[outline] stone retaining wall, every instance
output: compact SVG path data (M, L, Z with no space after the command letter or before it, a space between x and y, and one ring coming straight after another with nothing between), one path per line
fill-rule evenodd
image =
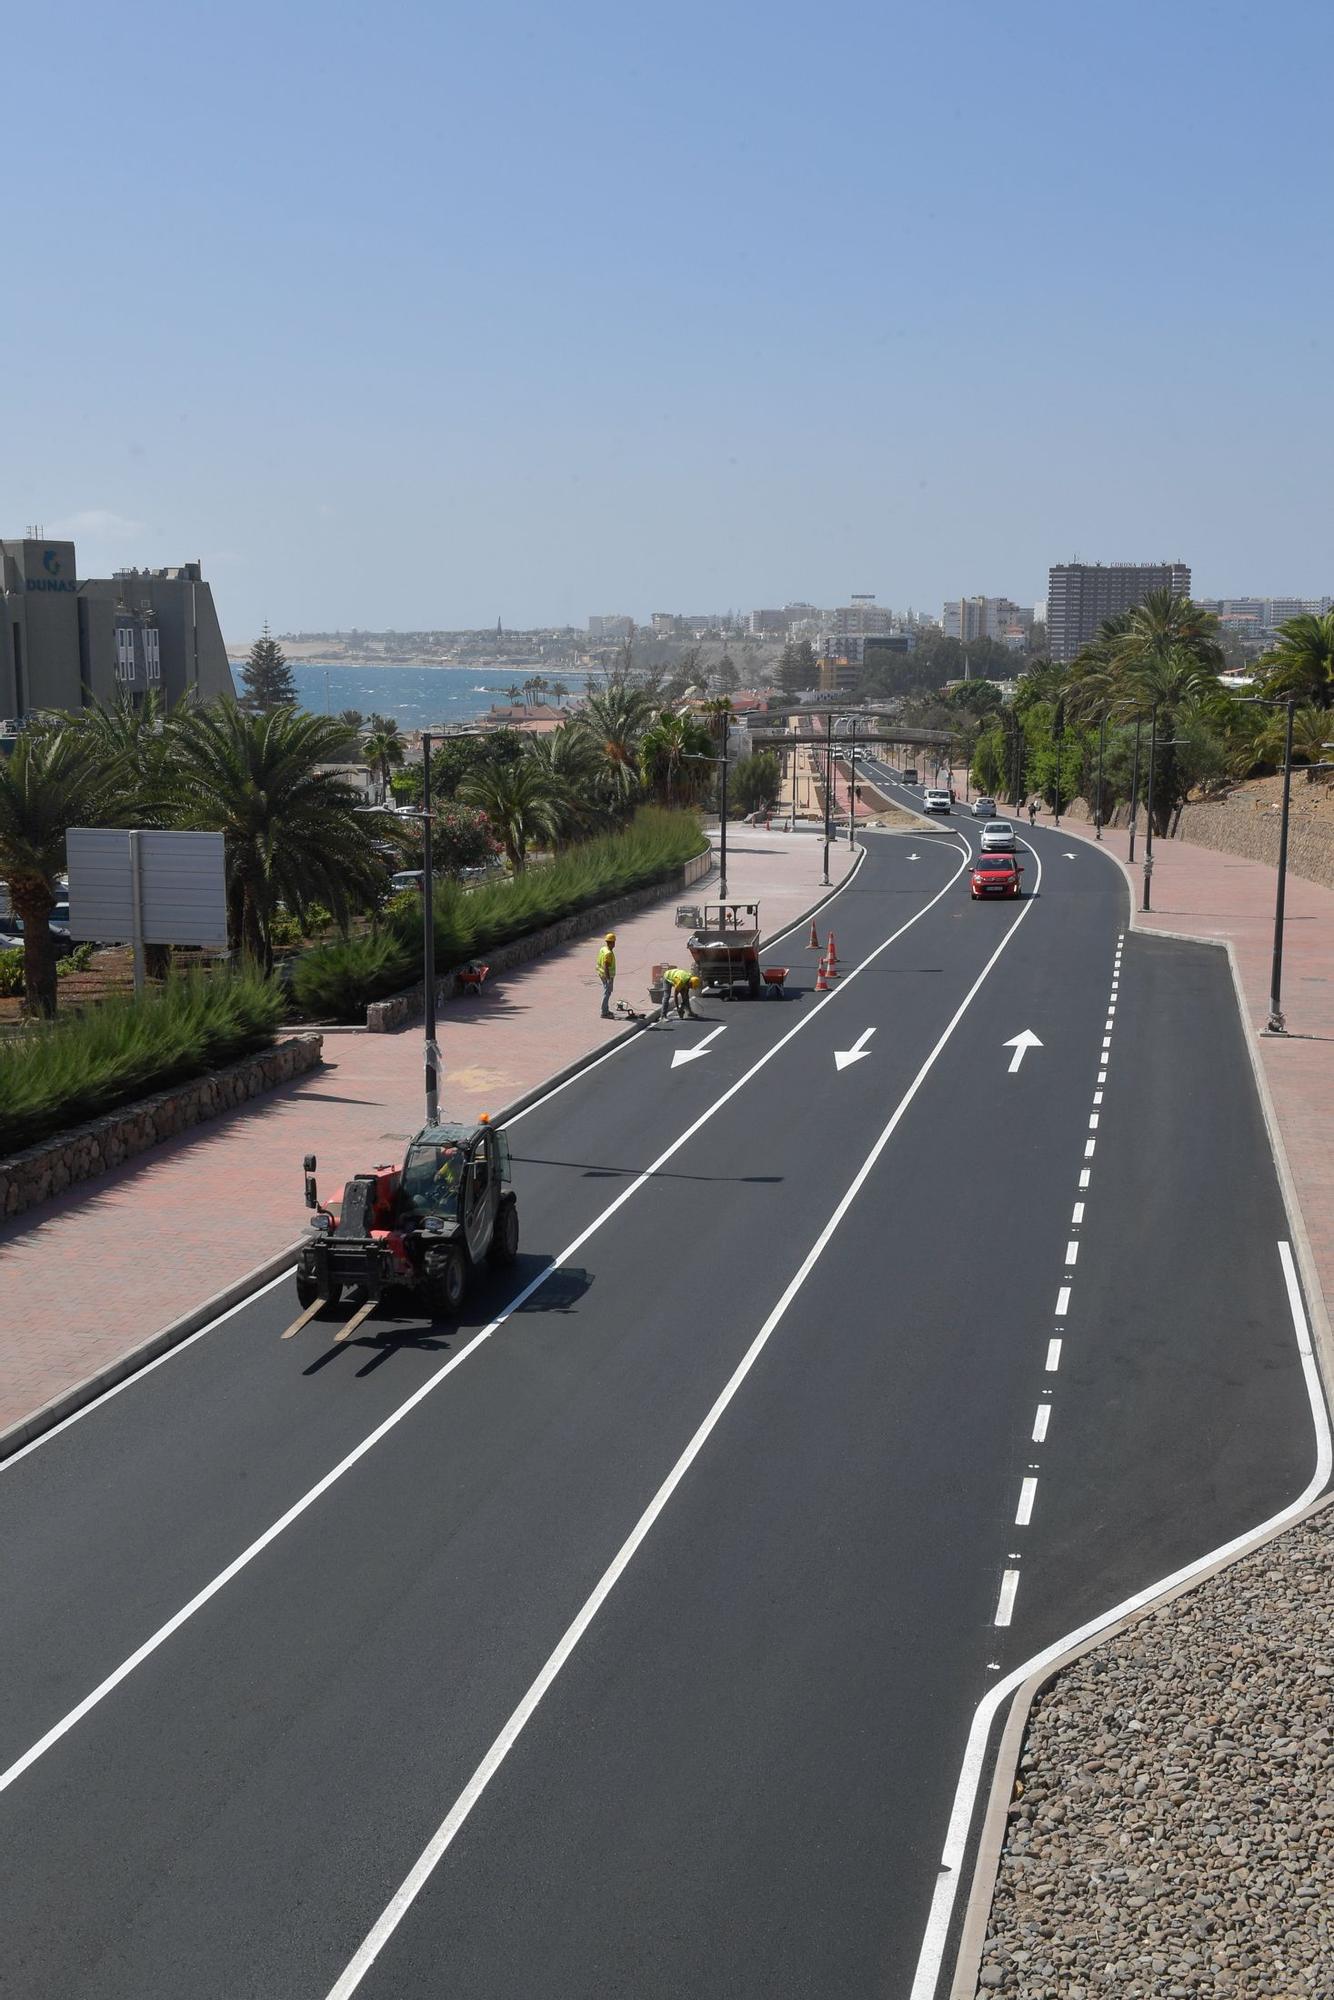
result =
M107 1171L155 1145L318 1067L322 1059L322 1035L302 1034L218 1070L74 1128L0 1162L0 1214L12 1217L73 1185Z
M1243 793L1189 803L1183 808L1179 826L1172 838L1275 867L1278 861L1280 814L1269 802L1257 800ZM1288 870L1323 887L1334 890L1334 831L1301 816L1299 788L1305 781L1299 773L1294 776L1289 831ZM1092 813L1084 800L1076 800L1067 815L1081 822L1091 821ZM1129 810L1122 802L1106 823L1121 828L1129 826ZM1137 813L1137 824L1142 836L1145 815Z
M712 870L714 859L711 850L694 857L671 879L594 906L485 953L494 975L530 961L563 944L604 931L625 918L654 903L693 885ZM424 1019L425 983L419 981L414 987L367 1006L366 1025L369 1032L390 1032ZM436 974L436 1001L437 1009L456 997L455 968L451 967Z

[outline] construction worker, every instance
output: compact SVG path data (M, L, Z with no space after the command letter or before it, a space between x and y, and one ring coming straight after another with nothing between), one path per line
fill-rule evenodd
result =
M616 933L608 931L597 957L597 973L602 985L602 994L601 1018L612 1018L611 999L616 973L615 947Z
M702 982L699 975L686 969L668 966L663 971L663 999L661 1020L665 1022L669 1008L674 1001L678 1018L700 1019L691 1006L692 993L700 991Z

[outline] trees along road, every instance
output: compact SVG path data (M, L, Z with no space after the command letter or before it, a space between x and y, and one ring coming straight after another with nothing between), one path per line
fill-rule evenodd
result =
M864 865L819 921L836 929L841 978L818 998L803 928L770 954L797 967L793 1001L703 1005L706 1018L628 1042L510 1126L524 1245L518 1269L479 1282L457 1328L404 1319L333 1348L327 1321L281 1343L297 1305L290 1276L1 1469L0 1889L7 1934L2 1989L30 2000L390 1996L931 1994L962 1915L972 1846L942 1869L965 1757L978 1703L1039 1650L1291 1503L1313 1477L1314 1423L1279 1247L1289 1235L1223 953L1129 934L1124 878L1103 855L1048 828L1024 838L1025 899L973 904L966 869L979 830L961 812L939 831L867 837Z

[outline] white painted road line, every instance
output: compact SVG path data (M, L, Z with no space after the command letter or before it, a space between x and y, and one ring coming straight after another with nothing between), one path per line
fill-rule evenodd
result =
M1022 1480L1020 1496L1015 1518L1015 1525L1028 1526L1031 1521L1036 1492L1037 1482L1036 1477L1028 1476Z
M1094 1156L1096 1145L1096 1140L1090 1139L1085 1142L1085 1158L1090 1159Z
M1072 1226L1078 1227L1083 1223L1085 1204L1082 1202L1077 1202L1074 1206L1072 1214Z
M1019 1571L1007 1568L1003 1575L994 1623L998 1627L1008 1627L1011 1622L1019 1580Z
M1089 1121L1089 1130L1097 1130L1100 1122L1100 1114L1096 1112L1090 1114Z
M1014 1669L991 1688L975 1710L965 1750L909 2000L935 2000L957 1892L964 1875L964 1861L979 1788L986 1766L987 1743L996 1713L1017 1687L1078 1645L1183 1583L1198 1577L1299 1515L1323 1490L1330 1477L1332 1459L1330 1426L1290 1246L1282 1241L1278 1247L1312 1418L1316 1447L1315 1469L1308 1484L1287 1507L1225 1544L1153 1583L1058 1639Z
M1061 1338L1052 1338L1048 1343L1045 1367L1046 1372L1057 1372L1059 1367L1062 1344Z
M1058 1292L1055 1313L1055 1317L1062 1321L1068 1312L1071 1294L1071 1287L1066 1285L1061 1287Z
M435 1870L581 1640L722 1417L836 1231L969 1006L1034 905L1030 899L1000 941L890 1117L815 1242L704 1419L462 1791L328 1995L326 2000L350 2000ZM1035 891L1041 879L1040 859Z
M1104 1092L1100 1089L1096 1089L1093 1096L1093 1104L1100 1107L1103 1102Z
M691 1047L673 1053L670 1066L673 1070L682 1065L691 1062L708 1052L710 1044L726 1031L726 1024L721 1024Z
M944 887L852 971L841 986L819 1000L800 1021L769 1048L603 1209L568 1246L538 1272L497 1317L482 1328L276 1520L0 1775L1 1794L95 1708L394 1429L527 1303L556 1270L560 1269L798 1033L829 1004L851 989L860 973L947 894L966 866L966 856ZM986 977L1028 913L1028 904L1005 933L901 1103L900 1113L910 1101ZM881 1139L886 1143L899 1112Z
M1051 1410L1051 1404L1044 1403L1037 1406L1031 1436L1033 1442L1038 1443L1045 1442L1048 1429Z
M1067 1242L1065 1258L1065 1263L1068 1268L1075 1265L1077 1261L1079 1245L1076 1241L1072 1240Z
M1087 1168L1080 1169L1079 1180L1079 1185L1081 1189L1088 1189L1091 1179L1091 1170Z

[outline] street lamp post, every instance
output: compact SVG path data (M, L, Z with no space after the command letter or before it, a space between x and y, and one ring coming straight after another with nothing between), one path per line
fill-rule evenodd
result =
M826 716L827 743L823 862L823 885L828 886L830 882L829 865L829 855L831 840L832 781L833 767L833 718L831 714Z
M1142 720L1142 713L1136 709L1135 739L1132 766L1132 785L1130 805L1129 852L1128 856L1129 864L1133 866L1135 855L1136 825L1138 806L1138 789Z
M855 714L852 718L851 739L851 747L849 761L849 839L850 847L855 848L856 775L855 763L856 749L856 728L857 718Z
M1095 838L1101 842L1103 820L1102 813L1104 774L1105 742L1107 712L1105 708L1100 718L1098 764L1097 791L1095 806Z
M1146 824L1143 871L1142 909L1146 911L1151 908L1151 877L1153 865L1153 823L1157 737L1156 732L1157 702L1151 704L1151 734L1146 806Z
M1284 776L1282 797L1273 943L1271 961L1270 1010L1265 1032L1272 1035L1286 1035L1287 1031L1281 1001L1286 876L1289 828L1293 725L1297 697L1289 696L1278 701L1263 697L1244 697L1245 704L1283 706L1286 710L1284 740Z
M436 1038L436 999L434 931L432 822L430 780L431 734L425 731L422 737L423 759L423 951L424 973L425 1063L425 1114L427 1126L438 1123L438 1080L440 1059Z

